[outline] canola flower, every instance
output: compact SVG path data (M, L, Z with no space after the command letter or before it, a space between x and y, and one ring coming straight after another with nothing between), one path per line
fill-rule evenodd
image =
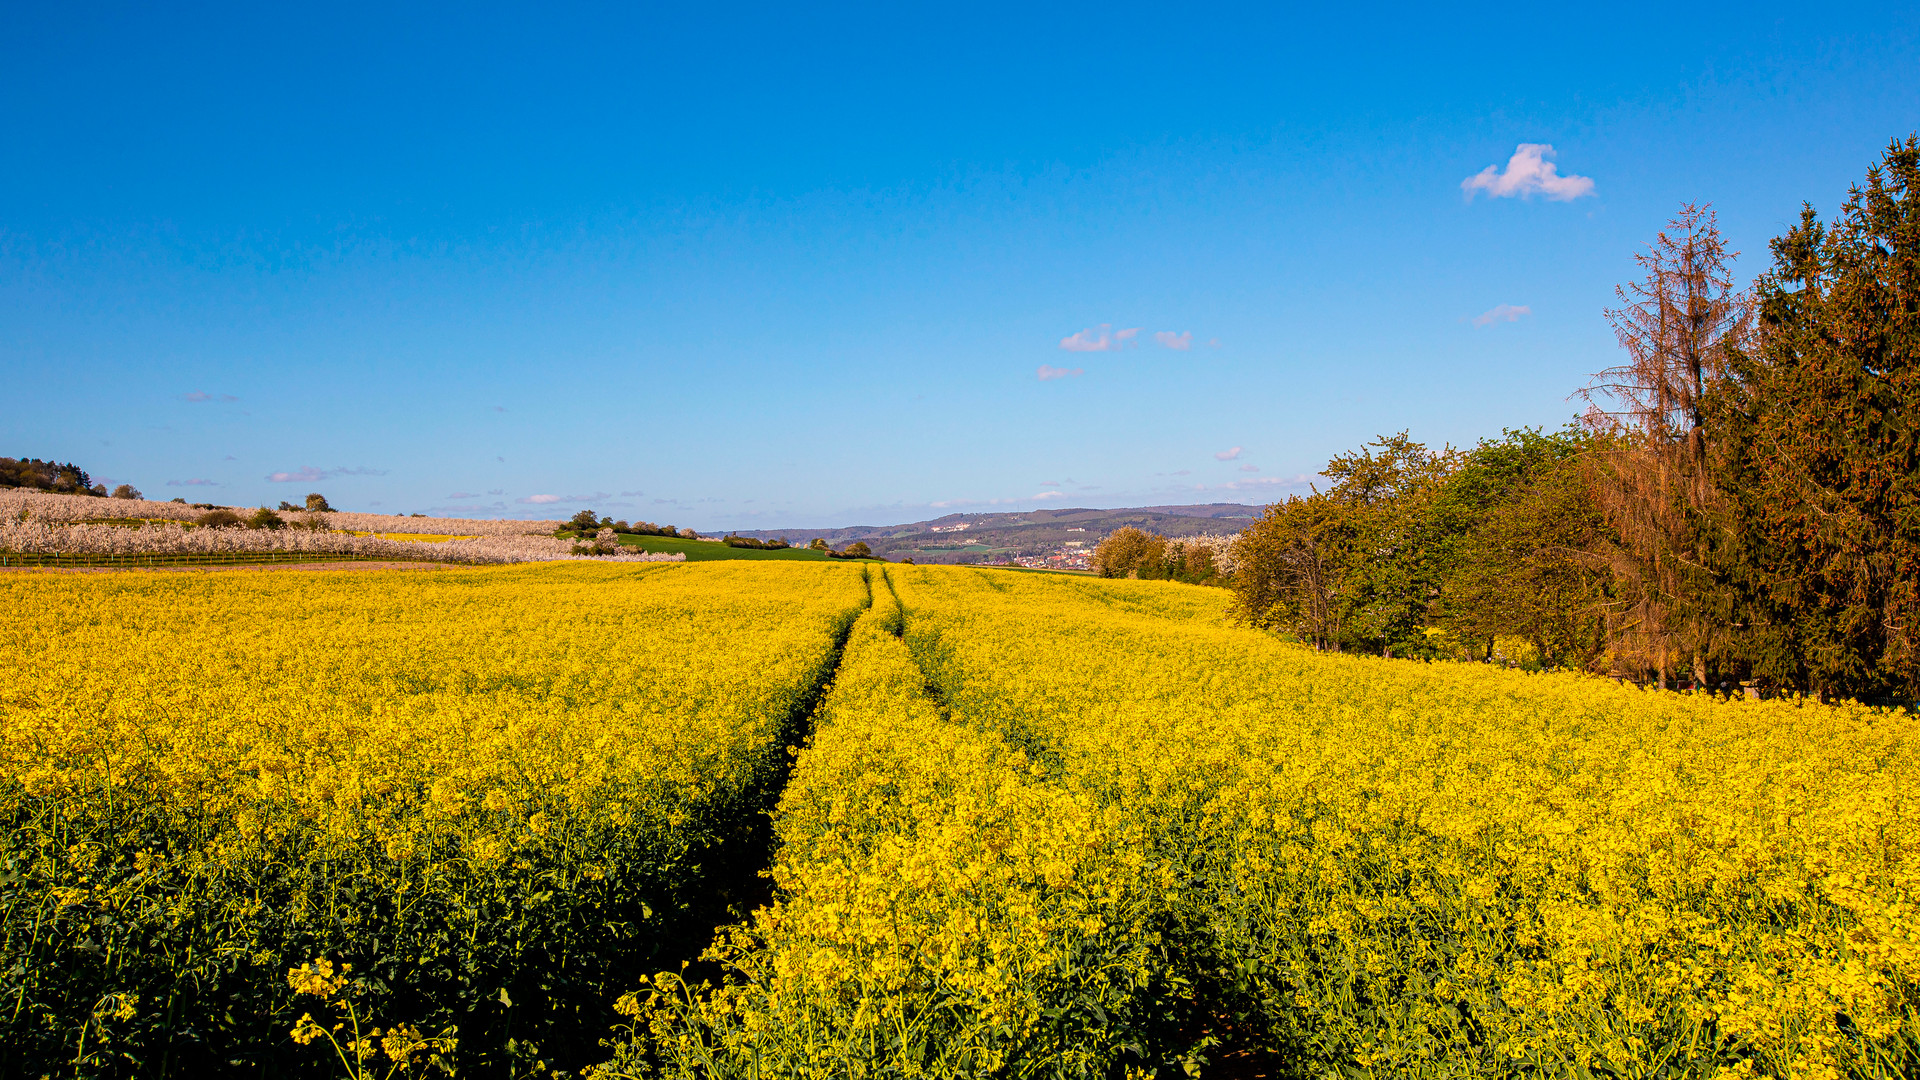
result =
M392 1065L438 1060L463 1073L503 1074L589 1064L614 1017L610 989L702 947L734 891L761 866L758 832L797 717L830 670L836 637L866 602L857 567L599 563L443 571L187 576L149 573L0 575L0 997L0 1074L197 1076L227 1069L330 1076L338 1048L361 1063L375 1046Z
M1905 711L1645 692L1590 678L1316 654L1228 624L1219 592L1175 584L889 567L879 605L859 627L819 727L782 802L777 900L714 947L728 978L703 989L668 973L623 1004L634 1023L607 1075L636 1075L647 1061L675 1076L1021 1076L1209 1071L1231 1050L1253 1050L1284 1074L1357 1076L1720 1075L1905 1077L1920 1073L1920 924L1916 917L1920 725Z

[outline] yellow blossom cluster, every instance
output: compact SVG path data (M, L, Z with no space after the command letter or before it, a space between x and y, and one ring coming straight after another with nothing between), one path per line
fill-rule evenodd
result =
M541 1055L592 1055L614 1016L599 990L707 944L728 873L751 880L765 852L754 840L791 738L866 597L858 567L742 564L561 565L440 571L205 575L18 573L0 577L0 906L7 1009L0 1013L0 1075L35 1075L74 1058L77 1031L101 1073L162 1061L174 1076L251 1061L270 1074L314 1063L287 1033L303 1010L298 993L328 995L350 962L357 1008L387 1031L457 1031L461 1069L509 1072ZM110 998L139 1005L110 1015L94 1005Z

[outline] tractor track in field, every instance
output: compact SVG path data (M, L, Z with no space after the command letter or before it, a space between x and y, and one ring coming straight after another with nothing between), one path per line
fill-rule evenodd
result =
M773 735L775 750L770 767L736 803L736 813L748 816L750 822L732 839L704 853L714 863L703 899L704 914L695 921L703 930L688 937L676 954L664 956L666 971L686 963L690 981L702 976L717 981L721 974L698 959L721 930L749 919L753 911L773 901L775 889L770 874L778 843L773 818L797 762L798 752L810 742L820 707L831 690L840 669L855 624L873 605L873 585L870 576L862 575L867 594L864 602L846 612L830 631L830 648L813 681L798 695Z

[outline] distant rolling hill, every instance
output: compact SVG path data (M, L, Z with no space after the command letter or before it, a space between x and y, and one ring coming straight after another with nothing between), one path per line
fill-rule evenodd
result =
M876 555L895 560L908 556L919 562L965 563L1044 554L1075 541L1090 549L1100 538L1125 525L1172 537L1236 532L1261 514L1262 507L1239 504L1212 504L1111 509L1051 508L1013 513L958 513L908 524L817 529L740 530L739 535L763 538L784 538L799 545L820 536L837 548L856 540L865 541Z

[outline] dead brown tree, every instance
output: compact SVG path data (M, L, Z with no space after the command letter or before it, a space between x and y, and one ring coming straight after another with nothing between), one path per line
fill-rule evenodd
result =
M1687 204L1636 260L1645 277L1615 289L1622 306L1605 311L1628 361L1599 373L1580 395L1590 403L1589 425L1617 436L1589 457L1589 475L1597 505L1618 539L1604 553L1616 579L1617 601L1609 619L1613 648L1620 659L1655 673L1664 688L1677 659L1690 658L1696 685L1706 684L1720 616L1712 602L1711 524L1719 505L1707 464L1716 432L1708 430L1703 403L1715 382L1728 377L1732 352L1745 346L1754 320L1751 293L1735 286L1729 265L1738 255L1727 250L1710 206Z

